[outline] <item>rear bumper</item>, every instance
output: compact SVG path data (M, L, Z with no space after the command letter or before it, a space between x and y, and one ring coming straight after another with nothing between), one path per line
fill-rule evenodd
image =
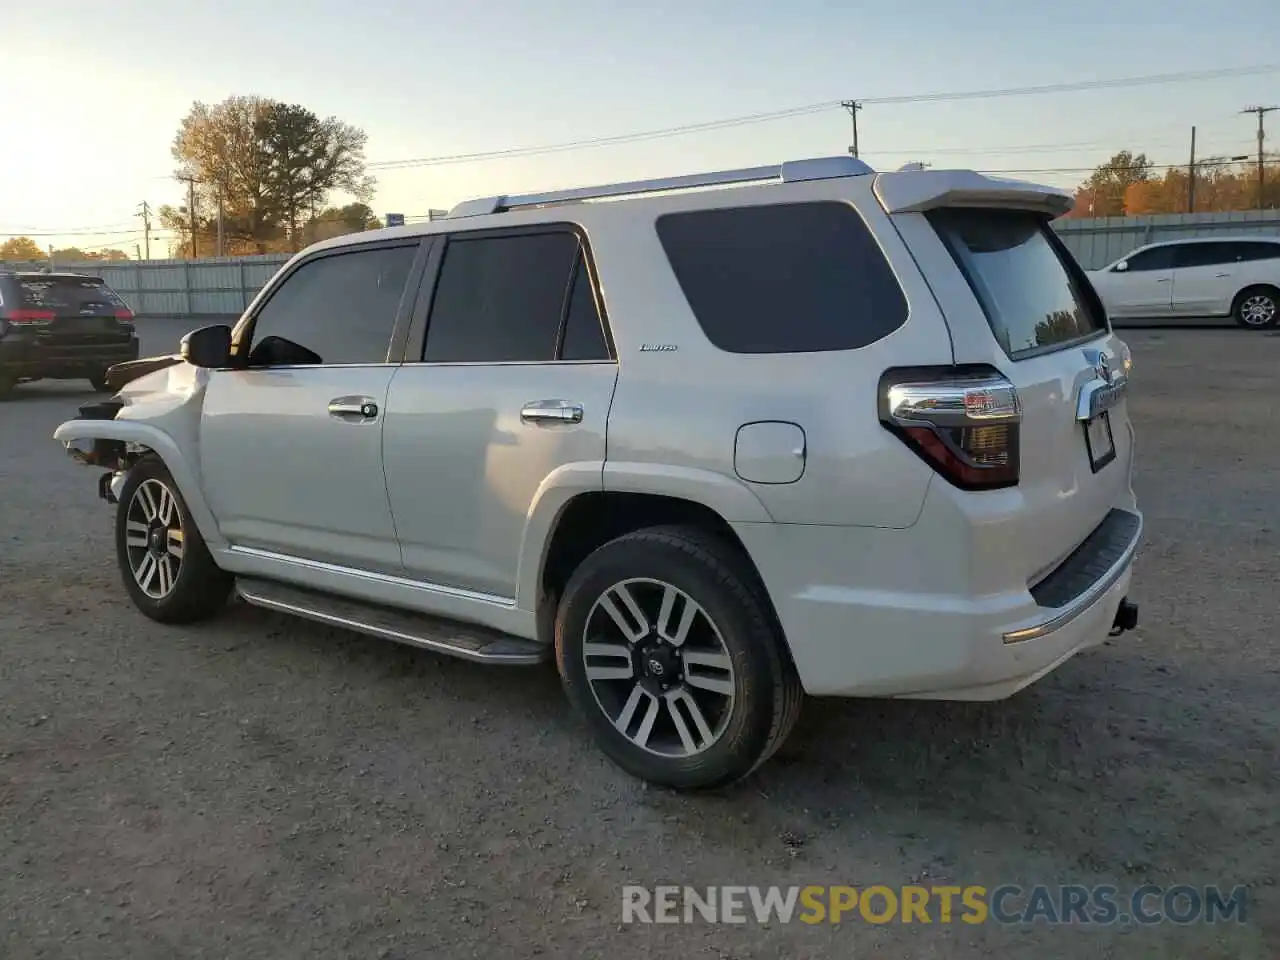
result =
M0 369L19 377L52 377L82 375L103 371L114 364L137 359L139 355L139 341L136 336L104 343L65 343L55 339L41 341L37 337L0 339Z
M1102 644L1112 632L1136 625L1136 607L1126 602L1134 556L1141 539L1141 515L1130 507L1120 512L1132 519L1122 549L1105 558L1105 566L1057 607L1042 606L1025 586L1002 593L977 596L958 594L946 579L948 562L931 562L931 554L946 552L916 535L925 532L827 528L764 529L781 525L738 525L737 530L758 564L775 604L804 687L809 694L819 696L862 696L957 700L1000 700L1037 681L1080 651ZM908 583L912 590L891 589L893 582Z

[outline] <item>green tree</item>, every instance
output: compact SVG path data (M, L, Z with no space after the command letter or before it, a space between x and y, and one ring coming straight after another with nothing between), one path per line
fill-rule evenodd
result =
M27 261L45 259L45 253L34 240L26 236L12 237L0 244L0 260Z
M1137 183L1145 183L1151 180L1153 165L1144 153L1134 154L1127 150L1122 150L1096 169L1080 189L1092 200L1093 216L1120 216L1125 214L1125 198L1130 187Z
M171 150L180 167L175 174L186 190L188 178L195 178L196 215L181 206L163 206L158 213L162 225L178 233L187 249L193 230L203 251L211 253L219 200L222 206L223 235L229 252L264 252L299 245L299 223L326 204L331 193L343 190L362 202L371 199L374 181L365 174L365 133L332 117L321 119L305 107L256 96L234 96L213 105L196 102L181 123Z
M321 210L316 216L309 220L306 226L306 235L309 242L313 242L350 233L380 228L382 224L367 203L355 202L339 207L331 207Z
M104 260L102 261L118 261L130 259L126 253L118 249L105 249L98 251L86 251L76 247L55 249L52 255L54 260L67 262Z

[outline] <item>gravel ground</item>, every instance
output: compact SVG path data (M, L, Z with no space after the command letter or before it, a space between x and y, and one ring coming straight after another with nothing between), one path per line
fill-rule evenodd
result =
M149 623L130 607L113 563L110 509L96 499L94 473L69 462L49 435L90 393L78 382L29 385L0 410L0 956L92 958L377 958L546 956L736 958L1012 956L1258 958L1279 956L1280 646L1263 613L1276 610L1280 457L1274 418L1280 338L1227 331L1127 331L1135 351L1140 500L1149 522L1131 596L1142 605L1142 625L1007 701L991 704L811 701L789 746L753 780L716 796L680 797L630 781L601 758L563 702L553 670L482 667L233 605L214 623L176 630ZM1078 884L1247 885L1247 923L1082 927L915 924L620 925L622 884ZM153 321L147 352L171 349L178 328Z

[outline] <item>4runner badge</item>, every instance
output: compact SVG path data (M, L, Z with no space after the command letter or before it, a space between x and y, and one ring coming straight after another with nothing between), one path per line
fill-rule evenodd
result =
M679 348L674 344L642 344L640 348L640 352L674 352Z

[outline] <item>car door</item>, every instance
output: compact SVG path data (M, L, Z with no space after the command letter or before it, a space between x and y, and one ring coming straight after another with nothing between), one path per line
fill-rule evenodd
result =
M381 438L386 393L402 351L411 305L405 291L415 290L425 258L420 240L353 246L322 251L295 264L236 327L234 349L244 367L212 372L202 411L200 465L206 495L224 538L236 549L388 573L400 572L400 556L382 471ZM315 355L302 355L287 343L298 344Z
M585 235L574 225L552 225L514 231L451 234L431 259L438 264L423 341L393 379L387 401L384 441L386 481L407 575L422 582L506 601L514 600L521 547L531 507L548 477L571 472L601 489L606 427L617 371ZM424 290L432 283L433 270L428 269Z
M1201 317L1224 315L1229 312L1231 300L1239 286L1239 260L1241 256L1241 245L1228 241L1214 241L1206 240L1182 243L1175 246L1173 293L1173 313L1180 317Z
M1123 318L1167 316L1171 311L1173 276L1173 252L1171 246L1158 246L1139 250L1094 277L1094 285L1111 317Z

